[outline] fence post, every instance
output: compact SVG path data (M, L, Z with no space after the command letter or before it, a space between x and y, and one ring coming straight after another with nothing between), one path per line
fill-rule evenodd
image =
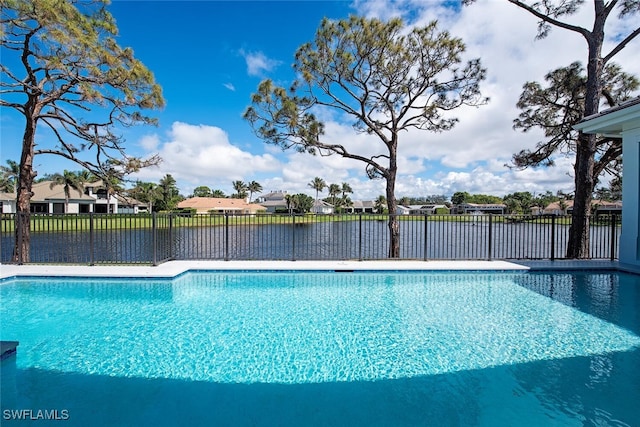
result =
M173 259L173 222L174 212L170 212L169 214L168 235L168 239L167 243L169 247L168 253L168 257L169 259Z
M424 235L423 260L426 261L428 260L427 252L428 250L428 235L427 237L428 231L428 214L425 213L424 218Z
M157 260L157 214L156 212L152 212L152 245L153 247L152 252L153 250L152 257L152 263L153 267L158 265Z
M555 260L555 244L556 230L555 223L556 215L552 215L551 218L551 251L550 260L553 261Z
M616 244L616 230L617 216L614 212L611 216L610 243L610 260L613 261L615 260Z
M291 216L292 218L292 253L291 260L294 261L296 260L295 255L295 229L295 213L292 212Z
M359 213L359 244L358 249L359 247L359 253L358 257L361 262L363 260L362 255L362 236L363 238L362 229L362 213Z
M492 260L492 256L493 236L492 237L493 222L492 217L493 219L493 214L489 212L488 236L488 260L490 261Z
M23 218L24 214L22 212L18 212L16 215L15 225L17 226L16 240L17 239L16 245L17 251L16 255L18 260L18 264L21 265L23 264L22 260L24 259L22 255L23 255L23 239L22 226Z
M229 261L229 214L227 211L225 214L225 252L224 259L225 261Z
M89 227L90 257L90 264L91 266L95 265L95 244L94 227L94 223L93 212L89 212Z

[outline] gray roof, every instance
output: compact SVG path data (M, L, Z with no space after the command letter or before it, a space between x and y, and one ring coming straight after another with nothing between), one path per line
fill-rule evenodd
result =
M350 207L355 208L373 208L375 207L375 203L374 201L370 201L354 200L351 205Z
M580 123L591 120L595 118L607 115L623 109L640 103L640 96L635 98L634 98L624 102L618 105L604 110L592 115L586 117L581 120Z

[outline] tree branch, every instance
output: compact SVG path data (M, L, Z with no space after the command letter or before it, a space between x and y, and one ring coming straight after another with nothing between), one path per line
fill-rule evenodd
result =
M603 64L605 64L614 56L624 48L633 39L640 34L640 27L637 28L623 40L608 54L603 58Z
M511 3L527 11L543 21L558 27L566 29L571 31L576 32L587 38L590 33L588 30L584 28L566 23L553 18L539 11L523 2L519 0L506 0Z

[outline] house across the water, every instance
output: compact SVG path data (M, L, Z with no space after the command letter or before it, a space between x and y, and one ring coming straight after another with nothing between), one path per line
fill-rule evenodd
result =
M69 197L67 202L63 185L56 184L52 185L52 181L44 181L36 183L32 186L33 195L30 202L30 212L36 214L58 214L69 213L73 214L96 213L138 213L147 211L147 205L132 198L121 195L108 193L103 181L98 181L84 184L83 192L73 188L69 188ZM16 213L16 193L0 193L0 209L2 213Z

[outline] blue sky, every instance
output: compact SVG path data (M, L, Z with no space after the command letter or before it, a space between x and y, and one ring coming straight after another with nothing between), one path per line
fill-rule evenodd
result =
M536 42L536 19L505 1L481 0L471 7L450 7L451 2L410 0L404 1L195 1L191 2L115 0L109 8L119 25L119 45L132 47L137 58L153 71L166 99L166 108L154 114L160 121L159 127L139 127L122 130L128 153L141 156L157 153L164 159L160 167L143 170L135 178L156 182L168 172L176 178L182 194L187 195L200 184L232 194L231 181L259 181L266 192L274 190L314 193L307 185L316 175L331 183L348 182L355 191L353 199L371 199L384 192L384 182L367 180L363 164L335 157L319 157L282 151L259 140L241 117L260 81L267 77L287 87L294 77L291 66L296 48L312 39L322 18L342 19L354 14L385 19L401 15L409 25L423 25L436 18L440 26L466 41L468 59L479 57L489 73L481 91L492 100L487 106L457 110L460 122L453 131L440 134L408 132L400 141L400 168L396 191L398 196L450 195L457 191L502 195L516 191L572 191L571 158L558 157L556 168L516 172L505 167L514 152L531 147L543 136L536 132L523 134L511 128L518 111L515 106L523 84L530 80L541 81L546 72L584 57L587 53L584 41L575 35L554 29L549 38ZM2 164L8 159L19 159L20 122L9 111L2 111ZM327 137L374 153L376 142L355 135L348 124L327 121ZM629 72L638 73L639 42L634 40L616 60ZM50 156L35 159L40 175L77 167ZM586 8L572 20L584 24L591 20ZM628 21L615 23L616 31L635 24Z

